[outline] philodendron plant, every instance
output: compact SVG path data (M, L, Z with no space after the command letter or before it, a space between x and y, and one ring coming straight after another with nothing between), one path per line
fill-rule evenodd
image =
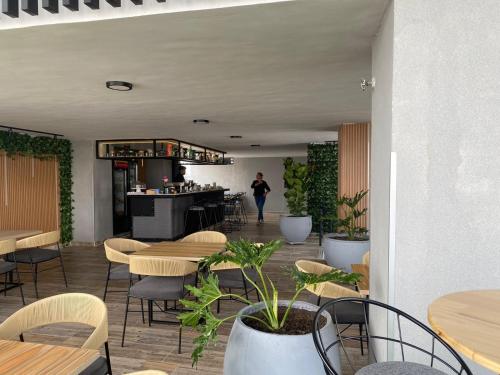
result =
M282 245L282 241L276 240L263 244L258 244L242 239L236 241L231 241L226 244L226 252L204 258L201 265L207 269L211 266L230 261L240 267L244 278L258 292L263 307L260 316L235 314L223 317L214 315L213 306L221 297L225 299L230 297L249 305L256 305L241 295L233 293L226 293L219 288L218 279L215 274L209 273L207 277L200 277L200 287L185 286L197 300L182 300L181 302L188 311L181 313L179 318L183 326L195 327L200 334L194 341L195 347L192 353L193 366L199 361L207 344L217 340L217 330L224 322L232 320L238 316L260 322L269 332L276 332L283 328L295 301L306 287L328 281L337 283L354 285L360 279L361 275L353 273L349 274L337 269L321 275L312 274L299 271L295 266L287 270L295 283L295 293L287 305L284 313L279 314L279 296L278 291L274 283L267 273L263 271L263 267L267 261ZM256 277L252 278L248 272L253 269Z
M354 197L343 196L337 200L337 206L343 210L343 219L337 219L337 228L346 234L346 239L352 241L362 239L362 240L366 239L367 228L357 225L357 220L367 214L367 208L360 210L356 207L367 194L368 190L362 190L354 195Z
M307 209L307 195L306 197L307 190L307 186L309 182L309 174L308 167L306 164L294 161L291 157L284 160L284 166L285 170L283 175L286 191L284 194L291 216L303 216Z

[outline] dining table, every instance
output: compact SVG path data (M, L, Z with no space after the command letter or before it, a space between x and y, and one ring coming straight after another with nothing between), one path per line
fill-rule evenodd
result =
M495 290L477 290L458 292L442 296L431 303L428 309L428 320L433 330L455 350L471 360L500 375L500 289Z
M142 256L165 257L181 260L185 260L194 262L198 262L205 257L225 251L225 243L188 242L170 242L166 241L151 244L151 246L132 253L131 256Z
M80 374L97 362L100 358L100 354L98 350L86 349L38 343L33 343L5 340L0 340L0 374L9 375L29 375L42 374L46 375L75 374Z
M18 240L36 235L43 233L43 231L41 230L27 229L23 230L0 230L0 241L12 239Z

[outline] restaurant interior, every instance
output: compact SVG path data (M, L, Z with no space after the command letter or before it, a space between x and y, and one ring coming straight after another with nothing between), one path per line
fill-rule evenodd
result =
M0 374L275 375L500 374L500 259L496 240L499 204L495 199L500 178L498 162L500 95L490 78L498 76L500 24L490 15L500 11L496 0L216 0L1 0L0 30Z

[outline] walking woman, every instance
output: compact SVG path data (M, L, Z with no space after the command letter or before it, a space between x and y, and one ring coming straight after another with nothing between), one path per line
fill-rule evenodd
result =
M254 196L256 204L258 208L258 220L257 225L258 225L264 222L263 209L267 195L271 190L267 182L263 180L263 174L259 171L256 176L256 180L253 181L251 188L254 189Z

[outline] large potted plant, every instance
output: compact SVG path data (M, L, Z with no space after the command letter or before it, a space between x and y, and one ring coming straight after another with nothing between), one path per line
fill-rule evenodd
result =
M179 318L183 326L195 327L200 334L194 341L195 346L192 353L193 365L197 364L206 346L217 339L217 331L224 322L234 320L224 357L224 375L246 375L250 374L271 375L288 375L321 374L324 370L322 362L316 351L312 336L313 318L319 306L297 300L301 292L308 286L327 281L349 284L353 284L359 280L360 274L348 274L337 269L322 275L301 272L295 266L288 270L295 283L295 292L289 300L280 300L275 284L263 270L263 266L272 255L282 245L282 241L274 241L264 244L255 244L245 240L227 242L226 252L205 258L202 265L208 269L213 265L225 262L231 262L239 266L248 285L253 286L263 302L253 303L241 295L220 290L217 276L213 274L200 278L200 287L186 286L197 300L183 300L182 303L189 311L180 314ZM213 306L220 298L230 298L236 299L248 305L234 315L224 316L215 316ZM336 338L332 320L329 313L325 312L323 319L322 333L328 342L334 342ZM330 354L332 363L339 363L339 352L332 350Z
M337 205L343 212L342 218L334 217L334 222L336 223L337 233L327 234L323 242L323 251L327 262L330 266L342 269L348 272L352 270L351 265L361 263L363 255L369 250L370 246L367 228L357 225L360 218L366 215L368 208L358 209L358 206L362 199L367 195L368 191L363 190L355 194L353 197L343 196L337 200ZM329 217L326 219L333 219Z
M306 203L307 199L306 195L309 178L308 168L306 164L294 161L291 157L284 160L285 170L283 176L286 190L284 194L289 211L289 215L282 215L280 218L280 226L281 232L287 242L291 244L297 244L304 243L311 232L312 228L312 217L306 214L307 207Z

